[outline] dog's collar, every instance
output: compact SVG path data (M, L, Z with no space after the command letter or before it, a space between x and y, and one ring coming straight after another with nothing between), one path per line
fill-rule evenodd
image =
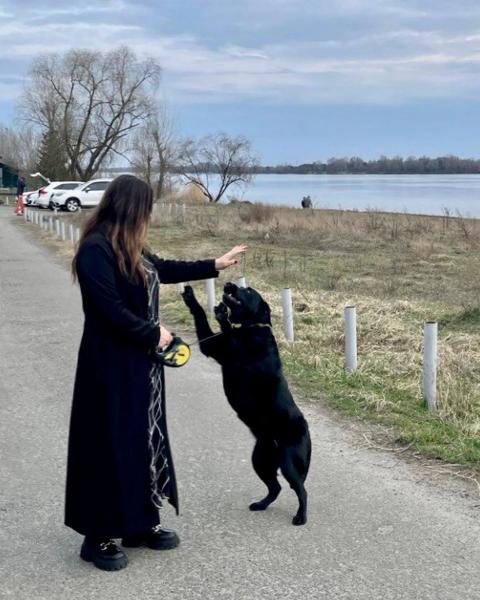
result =
M248 325L244 325L240 323L231 323L230 321L230 324L233 329L250 328L254 327L269 328L272 332L272 327L270 324L262 323L257 323Z

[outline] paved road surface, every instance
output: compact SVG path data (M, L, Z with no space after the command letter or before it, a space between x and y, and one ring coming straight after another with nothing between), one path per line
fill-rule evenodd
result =
M67 428L76 356L82 323L78 289L72 286L64 266L56 263L50 251L35 241L29 226L15 220L8 208L0 212L0 597L18 600L87 599L246 599L334 599L371 600L454 599L471 600L480 598L480 564L478 512L462 498L421 482L415 470L389 455L351 447L347 434L312 407L305 408L311 427L314 449L309 481L310 509L308 526L297 528L289 524L296 505L292 492L286 487L275 505L265 513L250 513L245 507L264 492L248 462L253 440L225 403L217 365L197 355L185 369L168 373L169 416L183 512L179 520L169 511L168 524L178 529L183 545L168 554L144 550L129 550L130 567L118 573L103 573L77 558L81 537L63 526L63 503Z

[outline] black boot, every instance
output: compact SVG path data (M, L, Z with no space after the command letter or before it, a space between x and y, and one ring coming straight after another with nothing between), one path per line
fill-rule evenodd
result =
M81 547L80 556L83 560L94 563L97 568L107 571L114 571L122 569L128 565L128 559L125 553L118 547L114 541L110 539L96 540L86 537Z
M160 524L155 526L148 532L123 538L122 543L123 547L136 547L145 546L151 549L158 550L167 550L175 548L179 545L180 541L176 533L173 531L161 528Z

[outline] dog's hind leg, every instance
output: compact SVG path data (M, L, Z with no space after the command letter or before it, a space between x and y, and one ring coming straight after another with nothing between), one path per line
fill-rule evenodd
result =
M279 461L280 457L277 444L272 440L262 440L258 439L254 448L252 456L252 463L255 471L268 488L268 495L260 501L252 503L249 507L251 511L258 511L265 510L278 496L281 490L281 487L278 481L277 474L279 466Z
M307 521L307 492L304 486L304 482L307 474L308 467L305 463L305 457L301 455L296 447L287 447L281 451L280 466L280 470L287 481L296 494L299 502L299 508L292 520L292 525L304 525Z

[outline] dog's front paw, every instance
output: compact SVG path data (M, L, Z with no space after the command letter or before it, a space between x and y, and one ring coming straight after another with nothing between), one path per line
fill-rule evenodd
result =
M228 314L228 310L226 306L222 301L221 303L214 307L214 313L216 317L220 317L225 316Z
M228 321L228 310L226 305L222 302L220 304L214 307L214 314L217 320L220 324L229 322Z
M184 292L181 294L186 305L190 308L195 308L198 304L198 302L195 296L193 289L190 285L186 285L188 286L185 286Z

